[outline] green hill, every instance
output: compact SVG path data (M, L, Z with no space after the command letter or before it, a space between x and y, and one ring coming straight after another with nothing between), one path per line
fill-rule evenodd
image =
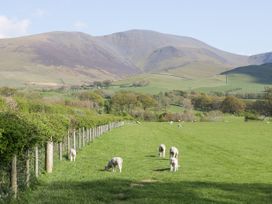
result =
M250 77L254 82L262 84L272 84L272 64L265 64L261 65L252 65L244 67L239 67L226 72L221 73L224 75L246 75Z

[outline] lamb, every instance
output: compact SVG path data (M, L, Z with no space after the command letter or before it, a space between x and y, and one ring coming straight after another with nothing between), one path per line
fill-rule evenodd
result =
M170 171L172 171L176 172L177 171L179 166L178 163L178 159L173 157L171 158L170 159Z
M75 161L76 157L76 149L72 148L70 150L70 161Z
M170 149L170 158L177 158L179 153L178 149L176 147L172 146Z
M163 157L164 158L165 157L166 147L164 144L160 144L159 147L159 157Z
M105 167L105 170L110 170L108 169L112 168L112 171L115 172L115 167L117 166L119 170L120 174L122 172L122 168L123 160L121 157L113 157L108 163Z

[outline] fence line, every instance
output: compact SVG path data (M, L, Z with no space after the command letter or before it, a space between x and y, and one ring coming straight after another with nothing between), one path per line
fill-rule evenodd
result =
M46 173L52 173L54 168L53 167L54 162L61 161L65 158L69 160L69 155L71 147L72 148L76 149L77 153L88 144L92 143L95 139L103 134L112 130L112 129L120 127L124 125L123 121L119 122L113 122L103 125L98 126L91 128L86 128L84 127L77 130L68 130L67 135L63 137L62 141L55 143L51 139L46 142L43 147L36 145L33 149L29 149L25 154L25 155L19 158L15 154L11 162L11 165L7 167L0 167L0 202L6 200L4 199L11 195L16 198L19 190L23 190L31 185L41 174Z

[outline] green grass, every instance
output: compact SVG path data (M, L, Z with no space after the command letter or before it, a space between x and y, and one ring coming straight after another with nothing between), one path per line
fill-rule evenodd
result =
M272 139L271 135L272 125L260 122L250 122L246 123L237 118L229 117L226 122L208 123L185 123L183 128L178 128L177 124L171 125L167 123L144 123L140 125L131 124L108 133L99 138L79 152L77 160L74 164L67 161L56 164L54 172L50 175L45 175L41 177L39 185L33 190L27 193L19 202L24 203L128 203L147 203L223 203L241 204L246 203L272 203L272 164L271 159ZM180 170L175 173L169 172L168 151L172 144L180 149ZM112 156L120 156L124 158L123 173L106 172L102 170L104 166ZM167 158L157 158L157 148L160 143L165 143L167 147Z
M214 92L218 92L241 93L259 93L263 91L265 86L271 86L271 84L258 83L254 78L247 75L237 74L230 74L228 77L228 84L226 84L226 79L224 75L218 75L210 77L198 78L185 78L167 74L145 74L136 76L123 80L115 82L114 85L109 89L112 91L126 90L147 93L156 94L162 92L173 90L195 91L200 92L207 92L205 93ZM140 81L141 80L147 80L150 82L147 86L141 87L120 87L123 85L127 85L131 84L136 81Z
M205 78L197 78L193 79L189 78L184 78L176 76L165 74L143 74L145 75L140 75L123 80L115 82L114 85L116 85L110 88L114 91L125 90L140 92L156 94L156 93L168 91L173 90L186 90L188 91L203 87L213 87L220 86L224 85L225 81L225 80L224 76L217 76ZM147 86L141 87L123 87L125 88L118 87L123 85L127 85L140 80L147 80L150 82Z

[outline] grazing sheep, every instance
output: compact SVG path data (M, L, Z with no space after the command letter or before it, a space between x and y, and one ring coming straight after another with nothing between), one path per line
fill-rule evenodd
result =
M123 159L120 157L113 157L108 163L105 167L105 170L109 170L111 167L113 172L115 171L115 167L117 166L119 170L120 174L122 171L122 167Z
M163 157L164 158L165 157L166 147L164 144L160 144L159 147L159 157Z
M70 161L75 161L76 157L76 150L73 148L71 148L70 151Z
M177 158L179 153L178 149L175 147L171 147L170 150L170 158Z
M183 127L182 124L178 124L178 128L182 128Z
M136 121L136 123L140 125L142 123L140 121Z
M173 123L173 121L170 121L169 124L172 125Z
M177 171L179 166L178 163L178 159L176 158L170 158L170 171L172 171L176 172Z

